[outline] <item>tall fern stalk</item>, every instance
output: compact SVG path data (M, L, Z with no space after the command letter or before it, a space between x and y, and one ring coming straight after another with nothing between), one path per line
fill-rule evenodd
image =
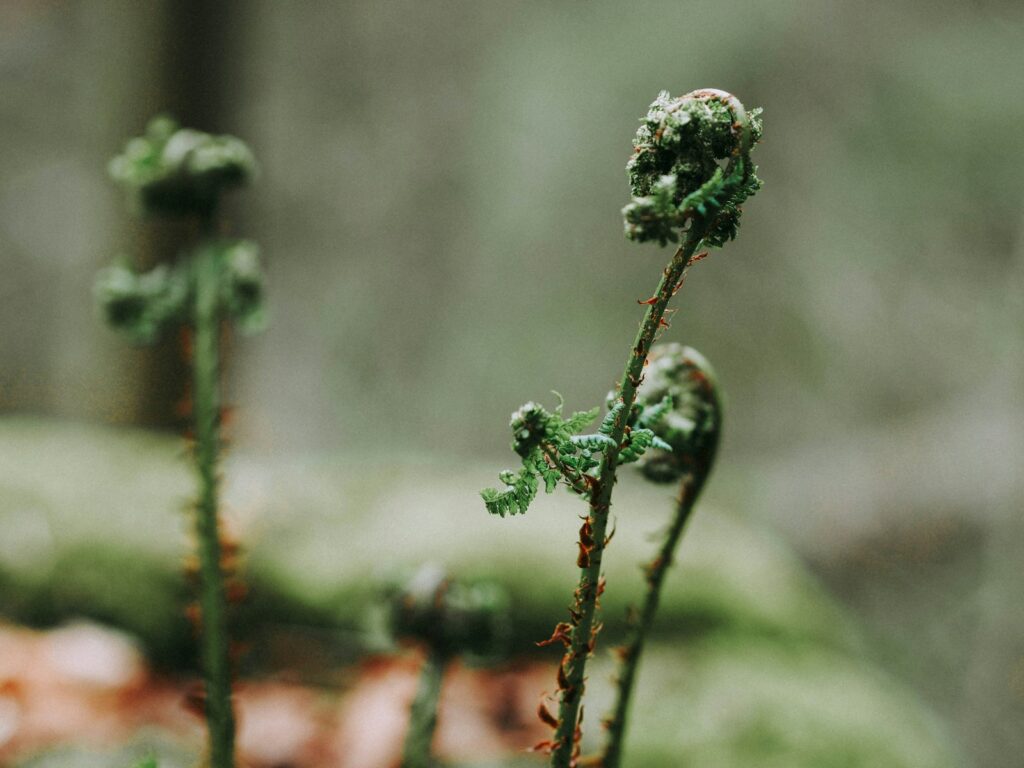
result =
M635 340L619 386L619 401L622 405L609 436L612 444L604 453L591 494L588 519L591 542L583 542L582 549L589 547L588 562L581 568L571 618L571 642L561 664L559 675L560 698L558 720L551 757L551 767L568 768L578 757L581 704L584 691L586 665L596 639L594 620L598 604L601 569L619 454L647 356L676 287L680 284L704 234L702 227L695 227L689 232L683 245L677 249L659 284L655 302L649 306Z
M211 765L217 768L232 768L234 764L235 723L232 704L225 574L223 570L218 511L218 462L221 445L220 431L219 354L220 314L219 308L220 270L217 250L210 236L211 220L206 218L203 227L207 242L201 243L194 257L195 281L193 388L195 435L195 457L200 491L196 509L195 526L199 551L202 661L206 685L205 709L208 727Z
M235 137L217 136L182 128L168 118L157 118L150 123L144 136L130 140L123 153L110 162L110 173L128 192L130 205L137 213L193 220L199 223L199 241L184 251L172 265L161 265L141 275L122 261L99 272L93 291L107 322L137 343L150 343L172 328L183 326L192 331L192 412L194 432L194 454L199 490L194 512L198 553L200 654L205 685L204 710L208 731L210 768L235 768L235 730L232 696L225 557L218 514L218 464L221 452L220 339L223 322L230 319L243 331L255 331L263 326L262 276L257 247L249 241L222 239L216 235L216 214L222 191L248 182L255 175L255 164L249 149Z
M760 188L749 153L761 134L759 110L748 115L736 97L718 90L700 90L675 99L663 92L653 103L634 140L634 152L627 166L633 199L623 210L626 237L637 242L681 242L663 273L655 295L643 302L648 307L632 346L617 390L609 398L609 410L596 434L577 434L598 416L598 408L563 417L561 404L552 413L531 401L512 415L513 450L522 458L522 469L501 472L504 489L486 489L482 494L488 511L501 516L525 512L542 482L547 493L561 484L588 503L588 512L579 533L577 562L580 572L569 616L542 645L560 642L566 649L557 673L558 716L541 707L540 718L554 727L553 737L536 746L549 752L552 768L570 768L579 764L583 697L587 662L594 649L600 624L596 617L604 584L601 574L614 486L619 465L641 460L649 450L671 451L672 447L657 434L658 426L674 407L671 396L656 404L636 401L653 343L665 326L668 304L681 287L700 247L719 247L736 236L743 202ZM724 170L718 161L729 160Z
M640 400L659 401L667 394L673 398L673 412L661 423L658 433L673 449L652 457L640 467L647 478L656 482L668 482L682 476L674 515L656 556L645 568L647 590L642 607L631 623L630 632L625 644L616 651L621 664L615 681L616 697L612 713L605 719L606 741L600 761L601 768L619 768L629 709L640 659L658 608L662 588L682 536L713 465L721 429L722 411L715 375L706 360L694 350L671 344L654 350L653 369L639 394Z

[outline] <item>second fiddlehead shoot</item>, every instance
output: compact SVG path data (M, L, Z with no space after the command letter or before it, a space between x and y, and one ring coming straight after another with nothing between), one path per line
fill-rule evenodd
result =
M604 583L600 573L618 464L640 460L649 449L671 450L654 431L671 410L670 402L651 405L636 402L650 350L661 330L667 326L666 310L701 247L719 247L736 236L743 202L761 187L749 154L762 133L758 110L747 112L737 98L720 90L698 90L676 99L662 92L642 120L627 167L633 201L623 209L626 237L637 242L682 242L663 271L655 294L643 302L646 310L606 416L596 434L577 434L599 415L597 409L563 417L560 406L551 413L535 403L527 403L512 417L513 448L521 460L521 468L500 473L504 488L485 490L482 495L488 511L500 515L524 513L542 484L549 493L561 483L589 504L577 541L577 564L581 570L567 622L558 623L550 641L566 648L556 676L559 695L557 716L545 711L542 719L555 725L553 737L536 746L549 752L552 768L569 768L579 763L585 668L601 625L595 618Z
M499 651L506 629L508 605L506 593L494 584L453 582L439 567L427 565L421 568L402 588L391 591L387 604L386 627L392 641L409 642L421 647L424 656L416 693L410 707L409 723L403 746L401 768L434 768L437 764L432 748L438 721L438 711L445 668L458 656L479 661L493 658Z
M620 663L616 682L616 698L613 710L604 723L607 730L606 741L599 765L603 768L619 768L628 711L640 657L658 607L662 586L687 523L713 466L722 426L722 405L715 375L709 363L695 350L674 343L654 346L645 380L638 391L638 402L647 406L670 399L672 409L661 419L655 431L671 449L648 452L639 467L646 478L659 484L681 480L675 513L656 556L644 569L647 589L642 607L632 619L629 636L625 644L616 650Z

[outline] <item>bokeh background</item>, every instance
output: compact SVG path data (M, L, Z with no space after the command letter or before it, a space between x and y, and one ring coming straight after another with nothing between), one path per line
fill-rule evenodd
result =
M572 408L599 403L617 375L640 314L635 299L649 295L668 254L624 241L619 209L628 200L624 169L637 119L658 92L720 86L765 109L765 140L756 154L766 189L747 206L740 239L693 270L668 337L697 347L714 362L728 395L727 428L719 465L693 536L723 555L708 574L751 565L729 536L778 552L851 626L841 643L925 714L954 765L1016 767L1024 750L1024 519L1024 185L1024 7L1014 0L697 2L357 2L4 0L0 14L0 445L2 571L10 586L2 608L12 619L45 625L83 614L118 622L92 607L85 590L66 598L68 550L95 543L142 557L148 533L171 531L153 550L168 563L182 550L182 520L168 511L189 488L172 436L185 368L174 339L151 349L132 349L98 322L89 290L95 271L119 253L150 264L173 254L173 231L130 217L104 165L156 112L171 111L193 126L244 137L261 163L260 183L230 200L227 227L261 243L268 268L269 330L233 344L226 385L237 410L228 475L244 533L281 547L280 529L314 540L265 557L267 582L333 606L361 569L343 566L357 540L366 567L484 549L505 535L522 550L543 529L558 543L535 557L561 583L571 583L571 521L558 528L543 507L514 522L486 520L475 491L508 463L506 417L521 402L561 391ZM749 601L771 602L775 581L753 577ZM908 762L834 762L838 765L937 765L916 753ZM336 520L372 515L357 535ZM743 532L711 531L720 512ZM502 572L521 579L519 552ZM99 557L89 553L77 568L88 575Z

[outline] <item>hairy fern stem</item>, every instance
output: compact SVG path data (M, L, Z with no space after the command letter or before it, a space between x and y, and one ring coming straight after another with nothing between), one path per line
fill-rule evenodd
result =
M221 268L219 250L211 238L207 236L197 249L193 263L195 285L193 361L193 390L195 433L195 458L199 484L199 496L195 523L200 563L201 659L206 688L205 711L208 727L211 768L234 768L235 727L231 691L231 668L227 622L227 605L218 513L218 463L220 451L219 337L220 327L219 297ZM207 222L204 227L208 235L210 227Z
M222 327L228 320L244 331L256 331L263 327L263 277L257 245L249 241L220 239L216 231L216 214L222 192L250 183L258 169L249 147L233 136L217 136L184 127L168 116L151 119L143 135L130 140L108 166L109 175L127 191L130 208L138 214L199 222L198 243L173 261L138 274L124 258L99 272L94 287L95 299L106 321L136 343L149 344L172 329L184 327L192 332L192 411L198 496L194 509L198 554L199 614L191 614L199 634L200 654L204 683L203 708L208 727L210 768L235 768L235 730L231 685L232 674L227 619L229 550L221 538L218 514L218 465L221 449L220 355L219 342Z
M630 632L625 644L616 651L621 663L615 680L616 698L612 712L605 721L606 740L600 762L601 768L618 768L621 764L623 743L630 704L640 657L643 651L646 638L653 624L660 600L660 594L665 577L673 561L675 552L692 512L703 485L706 476L687 476L681 484L675 514L658 554L645 569L647 590L642 608L631 624Z
M570 768L579 757L579 734L587 659L592 651L597 632L594 620L599 598L599 583L619 454L646 360L670 301L684 279L693 256L701 243L706 229L695 221L664 271L654 300L648 307L635 339L620 383L618 400L623 405L616 417L610 435L613 446L603 453L596 487L591 492L588 519L592 539L588 559L581 568L573 609L570 614L571 640L559 671L560 696L557 726L549 764L554 768Z

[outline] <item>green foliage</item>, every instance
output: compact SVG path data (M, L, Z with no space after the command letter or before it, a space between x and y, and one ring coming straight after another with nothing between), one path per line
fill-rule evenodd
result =
M238 327L244 332L254 332L264 329L266 322L264 303L264 275L260 259L260 251L257 244L248 240L239 240L220 246L220 295L221 305L226 315L234 319Z
M634 152L626 166L634 199L623 209L626 237L637 242L657 241L661 245L679 240L679 234L690 220L700 220L706 231L703 244L717 247L734 238L738 229L742 203L762 186L748 155L762 133L759 109L746 113L734 97L719 91L701 89L674 100L666 91L661 92L643 119L634 140ZM718 162L727 159L731 162L724 173Z
M215 261L218 299L216 314L232 318L243 332L259 331L265 325L263 276L258 245L248 240L221 240L211 236L211 226L222 192L253 180L257 165L248 147L236 137L218 136L180 127L173 119L163 116L151 120L144 136L130 139L123 152L109 163L109 175L129 192L131 205L141 212L169 216L194 215L203 227L204 241L197 247L183 253L173 265L162 264L145 273L135 273L125 260L99 272L94 285L94 295L106 322L137 343L151 343L172 326L193 322L192 311L200 278L196 265L201 256Z
M147 344L155 341L167 330L190 321L188 308L194 301L197 276L187 256L174 265L158 265L147 272L137 273L123 261L99 271L94 284L94 295L101 313L108 324L136 343ZM255 332L265 326L263 275L257 244L246 240L211 242L205 246L213 251L212 256L218 263L219 305L220 312L233 319L242 332Z
M144 135L129 140L123 152L112 160L108 167L109 175L127 190L132 208L140 212L170 215L204 214L214 209L222 191L248 183L256 176L257 168L252 153L243 142L233 136L215 136L191 129L181 128L173 118L161 116L151 120Z
M601 455L617 445L611 436L616 419L624 407L621 402L612 405L595 434L577 434L597 418L599 408L576 412L563 419L561 403L552 413L534 401L525 404L511 415L510 426L513 436L512 449L523 459L520 471L504 470L498 476L505 485L503 489L488 488L481 492L487 511L500 516L524 513L536 496L542 481L546 493L552 493L561 480L571 491L587 499L594 484L598 480ZM626 463L638 460L652 447L670 448L649 429L643 425L629 431L620 447L619 460ZM644 414L645 408L635 407L636 414ZM652 408L655 414L664 411Z
M94 283L94 297L107 323L137 343L150 343L156 340L164 328L183 321L191 289L189 277L184 269L160 265L145 273L137 273L124 263L117 263L100 271Z
M499 479L505 484L505 488L501 490L490 488L484 489L481 494L487 509L490 513L503 517L510 515L525 513L529 505L536 496L538 489L538 482L535 470L524 466L518 473L506 469L499 474Z

